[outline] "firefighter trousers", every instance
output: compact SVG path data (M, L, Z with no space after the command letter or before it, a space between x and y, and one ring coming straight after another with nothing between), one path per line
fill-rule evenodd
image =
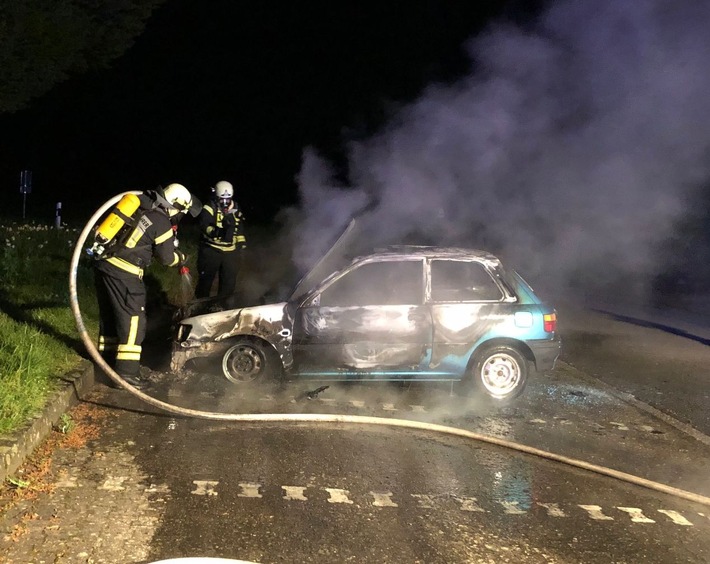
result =
M139 376L142 344L146 334L146 290L143 280L137 276L113 275L109 272L95 269L95 283L99 309L99 350L106 361L118 373L123 376Z
M238 269L239 250L223 251L203 243L198 250L198 272L199 276L195 294L196 298L202 298L210 296L215 277L219 276L217 296L226 297L231 295L235 292Z

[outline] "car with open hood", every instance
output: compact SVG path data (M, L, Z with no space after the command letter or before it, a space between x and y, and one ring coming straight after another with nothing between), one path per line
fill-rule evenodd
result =
M240 386L270 379L305 379L316 381L458 382L487 398L502 402L517 397L524 390L529 375L553 369L561 348L555 308L543 302L516 271L506 268L496 256L484 251L450 247L399 246L383 248L351 259L344 267L333 268L328 255L301 281L286 301L190 316L178 321L174 338L171 369L177 373L192 359L220 359L223 376Z

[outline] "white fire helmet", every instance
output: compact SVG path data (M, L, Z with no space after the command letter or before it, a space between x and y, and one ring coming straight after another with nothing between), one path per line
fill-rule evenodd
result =
M168 209L168 212L171 217L181 212L187 212L192 204L192 195L186 187L177 183L173 183L164 188L164 194L165 198L172 207Z
M233 197L234 193L233 187L231 183L227 181L220 181L216 183L214 190L215 192L215 197L219 199L230 199Z

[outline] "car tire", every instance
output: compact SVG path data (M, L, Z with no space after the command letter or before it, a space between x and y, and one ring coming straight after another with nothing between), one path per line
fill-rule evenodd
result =
M526 358L515 348L505 345L501 345L487 348L477 354L470 376L472 385L477 393L482 393L484 397L496 403L505 403L519 396L525 388L529 369L529 364Z
M236 342L226 351L222 359L222 367L223 373L227 380L234 384L243 385L260 383L275 379L280 372L279 367L279 360L274 350L267 345L255 340L244 339Z

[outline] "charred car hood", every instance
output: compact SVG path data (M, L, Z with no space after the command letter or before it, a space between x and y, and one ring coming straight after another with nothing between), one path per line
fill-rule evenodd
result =
M181 325L191 326L188 341L219 341L240 335L251 335L260 337L275 344L290 336L291 324L287 314L287 302L241 308L190 317L181 321Z

